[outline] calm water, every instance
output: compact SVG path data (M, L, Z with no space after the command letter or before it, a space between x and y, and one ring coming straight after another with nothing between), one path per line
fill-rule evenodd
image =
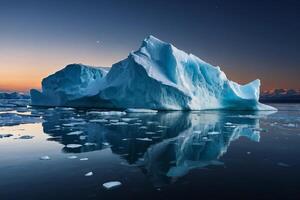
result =
M5 107L0 108L0 157L0 200L17 199L107 199L261 199L300 199L300 104L275 104L279 111L275 113L269 112L219 112L215 111L189 112L135 113L106 113L89 110L78 110L57 108L44 109ZM110 181L120 181L122 185L112 189L106 189L101 185Z

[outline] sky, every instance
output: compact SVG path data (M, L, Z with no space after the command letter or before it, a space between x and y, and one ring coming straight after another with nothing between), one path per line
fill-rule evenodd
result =
M178 48L195 55L209 63L220 67L230 79L242 84L258 78L262 81L262 91L277 88L291 88L300 89L300 1L294 0L251 0L247 1L219 0L202 1L182 0L106 0L102 1L98 0L0 0L0 90L26 91L32 88L41 88L40 83L43 78L71 63L81 63L96 66L109 66L127 57L130 52L139 48L143 39L150 35L171 43Z

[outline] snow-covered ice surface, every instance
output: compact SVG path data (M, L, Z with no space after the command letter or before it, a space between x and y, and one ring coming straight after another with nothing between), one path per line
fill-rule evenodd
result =
M79 64L72 64L57 72L43 79L42 84L42 91L31 90L31 101L32 105L45 106L62 106L85 107L94 107L112 109L123 109L127 108L131 111L139 111L133 109L158 110L198 110L217 109L240 110L274 110L275 108L262 104L258 102L259 97L260 83L258 79L251 82L245 85L240 85L232 81L228 80L224 72L220 70L220 67L215 67L195 56L184 52L178 49L171 44L164 42L152 36L148 36L142 43L141 47L136 52L131 52L127 58L117 63L113 64L109 72L105 69L101 68L95 68Z
M0 112L6 117L0 127L0 197L5 199L44 199L172 199L182 199L184 193L184 198L190 199L200 192L203 199L224 199L235 196L237 191L244 191L240 197L250 197L263 196L267 194L280 198L297 196L300 182L299 166L300 144L300 105L296 104L272 105L279 108L279 112L265 111L216 111L212 110L185 112L178 111L170 112L159 111L151 114L147 113L115 111L97 109L51 108L24 107L20 110L16 107L6 107ZM24 119L15 124L9 123L15 115L39 119L23 123ZM111 181L117 181L121 183L121 187L109 190L102 185L106 183L108 189L114 185L107 183Z

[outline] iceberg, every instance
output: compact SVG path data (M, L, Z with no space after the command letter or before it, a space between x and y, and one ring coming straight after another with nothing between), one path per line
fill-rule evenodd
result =
M238 110L276 110L275 108L259 103L259 96L260 81L257 79L245 85L240 85L228 79L223 71L219 67L212 66L194 55L186 53L178 49L171 44L162 41L152 36L148 36L142 43L141 47L136 52L131 52L127 58L117 63L113 64L109 71L103 68L95 68L79 64L72 64L50 76L42 80L42 91L35 90L31 90L31 104L39 106L60 106L83 107L93 107L111 109L140 109L163 110L200 110L215 109Z

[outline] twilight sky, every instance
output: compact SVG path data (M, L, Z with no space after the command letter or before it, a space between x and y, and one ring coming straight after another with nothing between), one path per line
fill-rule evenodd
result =
M144 38L151 34L187 52L191 53L212 64L220 66L229 78L240 83L245 83L257 78L262 79L262 90L276 88L300 88L300 1L294 0L251 0L247 1L215 0L205 1L177 0L102 0L89 0L85 1L71 0L0 0L0 90L27 90L31 88L39 88L41 79L70 63L80 63L98 66L110 66L121 59L126 58L130 51L137 49Z

